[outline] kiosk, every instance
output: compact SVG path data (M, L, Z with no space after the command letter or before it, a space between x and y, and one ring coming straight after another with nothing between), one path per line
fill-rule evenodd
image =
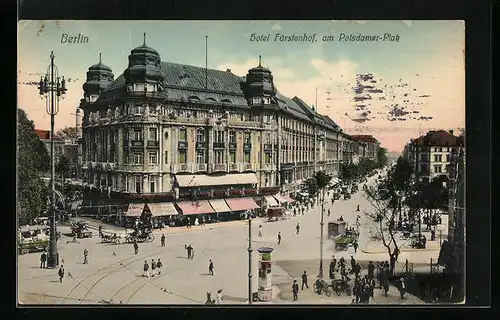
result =
M271 277L272 279L271 264L271 255L273 248L266 247L262 247L256 250L259 252L259 269L258 292L258 297L260 301L270 301L272 298L272 284Z

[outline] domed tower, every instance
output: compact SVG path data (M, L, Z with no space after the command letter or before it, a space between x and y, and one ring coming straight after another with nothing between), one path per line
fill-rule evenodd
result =
M128 59L129 61L128 67L124 72L124 76L127 89L127 92L135 92L140 91L151 92L162 91L162 87L165 77L161 68L161 60L160 56L156 50L146 45L146 35L144 32L144 42L142 46L133 49Z
M84 94L84 98L82 102L91 103L95 102L102 91L108 87L114 80L114 76L111 68L103 64L101 60L101 55L99 52L99 63L92 66L88 69L86 81L83 85Z
M259 56L259 65L249 70L247 76L246 75L247 99L249 100L249 104L259 106L265 105L276 104L276 89L273 82L273 77L271 71L261 65L261 56Z

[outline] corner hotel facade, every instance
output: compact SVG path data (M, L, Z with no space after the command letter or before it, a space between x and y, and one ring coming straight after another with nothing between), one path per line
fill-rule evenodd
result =
M147 209L155 216L198 214L253 209L287 201L298 189L302 180L312 176L316 170L324 170L335 175L341 162L350 162L364 156L365 145L344 133L333 120L318 113L298 97L288 98L277 92L271 71L260 64L249 70L246 77L237 76L229 70L222 71L161 61L159 53L145 43L132 50L128 58L128 67L116 80L111 69L100 61L88 69L80 106L83 111L83 136L82 143L85 192L83 206L85 213L101 215L123 211L128 216L139 216Z

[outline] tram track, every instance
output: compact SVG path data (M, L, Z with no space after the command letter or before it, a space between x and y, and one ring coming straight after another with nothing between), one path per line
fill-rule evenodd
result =
M97 270L78 282L63 299L62 303L69 299L70 296L77 288L82 287L86 289L87 291L84 296L80 301L84 301L87 296L91 293L93 288L99 283L106 278L112 274L129 265L141 260L146 259L152 256L158 255L164 252L164 250L161 250L154 253L143 256L139 258L135 256L131 256L118 261L117 264L119 265L116 267L110 266L106 266ZM90 289L83 285L84 282L103 271L110 268L114 268L98 280L91 285ZM133 258L135 259L129 262L127 262L124 266L123 262Z

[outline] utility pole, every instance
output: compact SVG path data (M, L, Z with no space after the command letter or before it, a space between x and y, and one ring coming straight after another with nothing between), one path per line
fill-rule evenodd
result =
M249 223L248 222L249 230L248 228L249 235L248 250L247 248L248 254L249 271L248 276L248 304L251 305L252 303L252 253L253 249L252 248L252 218L250 217L248 221Z
M321 215L320 230L321 233L320 236L320 259L319 274L319 278L323 278L323 247L324 239L323 235L324 219L324 200L325 196L324 187L322 190Z
M54 136L55 116L59 111L59 100L64 99L67 89L66 89L64 77L59 77L58 69L54 64L55 54L54 56L53 50L50 55L51 62L44 77L40 80L38 88L41 99L46 98L46 112L51 116L51 134L50 138L51 142L51 193L51 218L49 247L47 261L47 266L50 268L56 268L59 264L59 258L57 246L56 210L55 170L55 157Z

